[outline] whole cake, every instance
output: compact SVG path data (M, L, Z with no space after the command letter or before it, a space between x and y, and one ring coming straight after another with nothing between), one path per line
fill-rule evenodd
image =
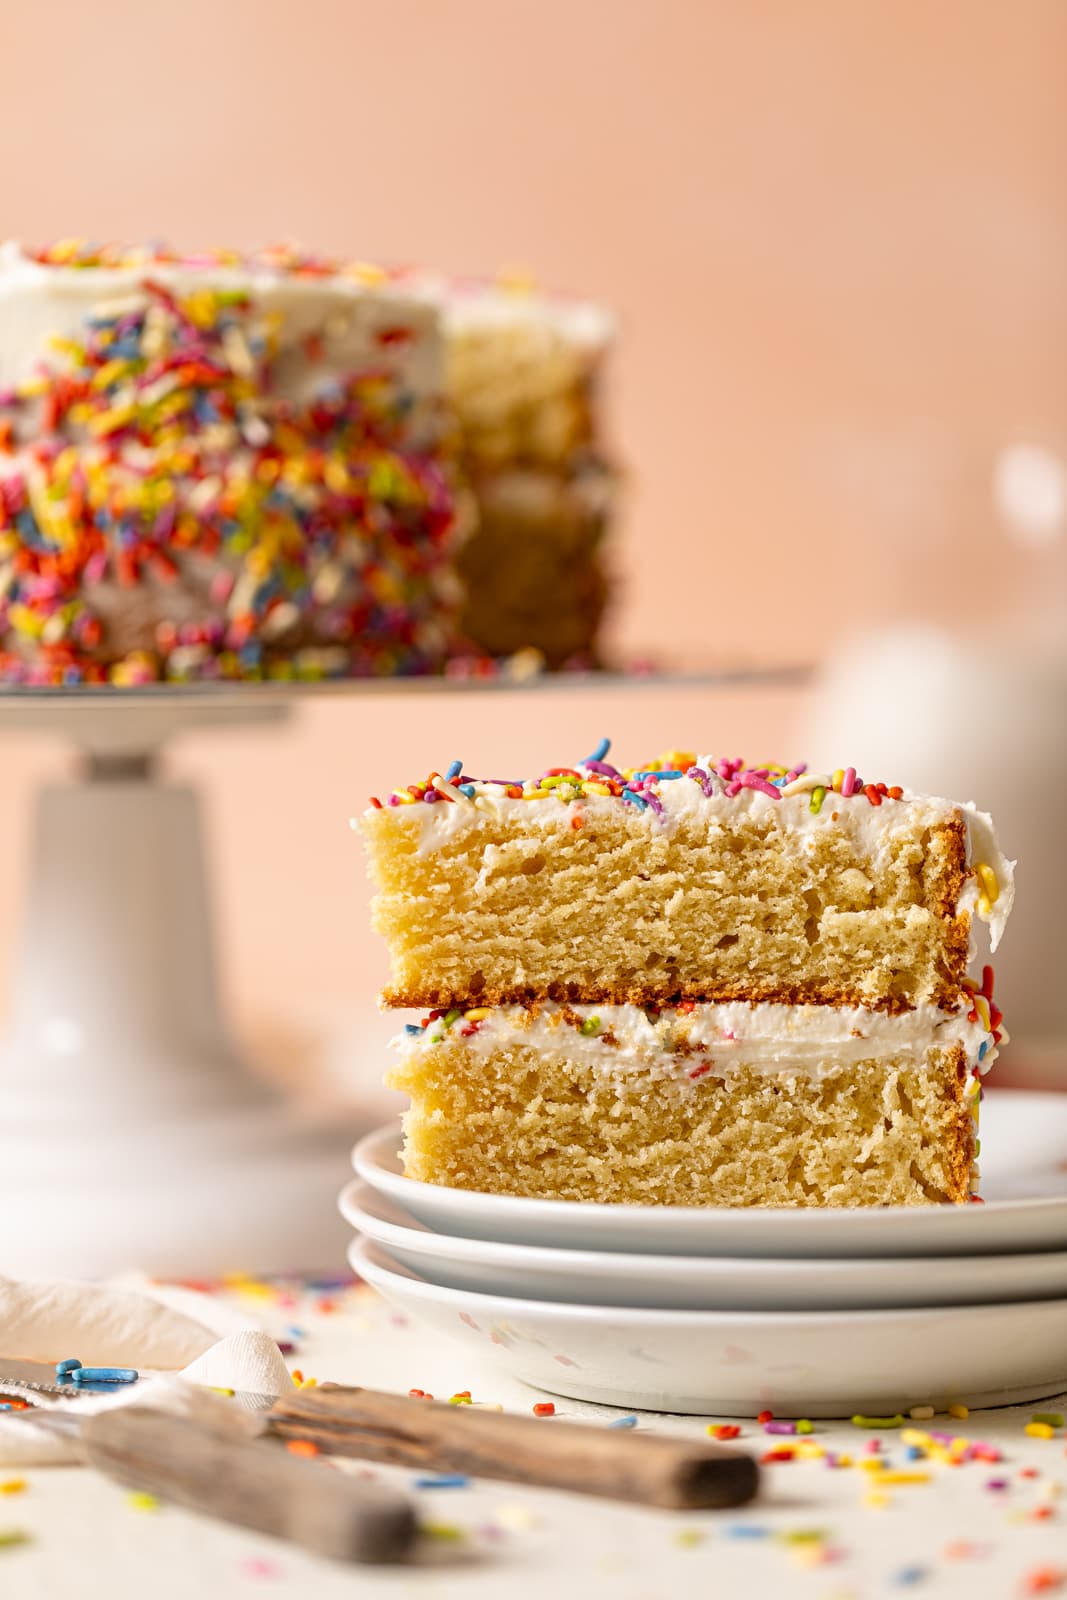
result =
M160 247L100 247L69 241L32 253L13 243L0 246L0 681L45 685L406 674L441 670L459 657L480 660L533 648L551 665L593 654L605 591L596 555L605 518L608 476L593 447L591 374L605 335L593 310L488 286L465 288L429 276L328 260L290 249L179 255Z
M676 752L641 769L617 770L604 743L585 761L517 782L468 778L459 764L373 802L360 821L376 886L375 923L389 944L393 977L386 1004L433 1008L400 1037L401 1063L389 1080L412 1098L405 1120L405 1171L425 1181L502 1193L603 1201L730 1205L868 1205L964 1202L976 1192L979 1086L1005 1037L988 966L978 983L967 975L972 916L988 922L994 950L1013 901L1013 865L1001 855L989 818L971 807L863 780L850 768L823 774Z

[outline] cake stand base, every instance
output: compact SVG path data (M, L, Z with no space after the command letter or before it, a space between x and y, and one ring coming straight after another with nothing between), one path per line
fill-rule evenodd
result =
M74 737L85 753L81 778L38 794L26 905L16 957L8 1031L0 1050L0 1274L92 1276L138 1267L160 1276L210 1276L234 1270L262 1273L297 1267L343 1269L346 1230L335 1207L357 1126L309 1116L285 1102L247 1069L229 1040L219 1005L198 803L193 791L156 781L154 756L165 737L190 723L279 720L285 709L263 704L234 715L194 706L154 706L147 722L139 706L77 710L42 707L16 721Z

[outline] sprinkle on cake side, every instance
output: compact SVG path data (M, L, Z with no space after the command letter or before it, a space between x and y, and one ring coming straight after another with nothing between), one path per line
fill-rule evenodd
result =
M160 248L118 249L57 245L33 255L10 243L0 246L0 680L38 685L338 676L426 670L441 664L457 636L458 587L452 560L458 532L452 468L442 441L442 350L434 307L397 290L380 270L346 270L291 250L180 256Z

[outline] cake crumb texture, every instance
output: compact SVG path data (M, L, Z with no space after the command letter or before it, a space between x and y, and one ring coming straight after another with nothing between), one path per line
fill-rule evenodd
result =
M827 1062L818 1073L768 1075L739 1063L725 1078L706 1078L700 1083L640 1080L621 1086L586 1063L519 1045L486 1054L471 1052L460 1038L444 1040L431 1054L411 1054L392 1070L387 1082L413 1098L405 1119L404 1168L409 1177L454 1188L565 1200L708 1206L873 1206L968 1201L976 1131L966 1095L967 1070L963 1052L957 1047L850 1063L846 1068Z
M851 1004L897 1012L928 1001L951 1006L959 993L967 963L969 916L955 909L967 870L965 824L958 810L938 821L906 819L881 835L875 857L843 817L807 831L779 824L775 811L748 809L732 817L679 816L670 827L614 803L586 809L579 828L566 807L534 805L493 817L482 813L429 849L423 848L423 806L374 809L361 820L377 889L373 922L389 946L393 979L383 998L391 1006L492 1005L543 998L642 1004L677 998Z

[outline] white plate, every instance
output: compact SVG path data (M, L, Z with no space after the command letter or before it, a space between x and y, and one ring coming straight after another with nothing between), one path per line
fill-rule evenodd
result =
M402 1312L492 1358L518 1379L554 1393L593 1402L663 1411L750 1417L766 1406L781 1416L840 1417L854 1414L890 1415L920 1404L983 1406L1029 1402L1067 1390L1067 1299L996 1306L882 1311L772 1313L630 1309L553 1303L471 1293L431 1285L410 1274L376 1245L356 1240L348 1249L351 1267Z
M363 1236L384 1247L395 1260L432 1284L454 1289L539 1300L678 1310L814 1311L972 1304L1067 1297L1067 1253L849 1260L657 1256L537 1247L463 1238L431 1232L357 1178L342 1191L339 1203L342 1216Z
M545 1246L649 1254L808 1257L872 1257L989 1254L1067 1249L1067 1096L1002 1091L987 1096L982 1122L983 1205L870 1208L698 1208L607 1205L500 1196L433 1185L403 1177L398 1154L402 1134L396 1124L382 1129L357 1144L352 1162L359 1177L435 1231L466 1237Z

